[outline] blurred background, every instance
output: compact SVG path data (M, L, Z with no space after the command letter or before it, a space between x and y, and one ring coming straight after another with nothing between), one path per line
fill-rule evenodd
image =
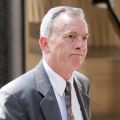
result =
M83 66L78 70L89 77L91 81L91 89L90 91L93 120L120 120L120 0L0 0L0 87L1 87L10 81L27 71L31 69L38 63L41 58L41 51L38 44L39 34L39 28L42 18L49 8L60 5L67 5L77 7L84 9L89 27L90 36L88 42L88 55Z

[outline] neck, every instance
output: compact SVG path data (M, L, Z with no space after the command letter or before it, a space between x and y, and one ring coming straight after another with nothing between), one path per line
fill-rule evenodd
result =
M65 80L71 79L69 78L72 76L72 72L68 69L63 68L58 65L54 65L56 64L44 59L50 68L63 78Z

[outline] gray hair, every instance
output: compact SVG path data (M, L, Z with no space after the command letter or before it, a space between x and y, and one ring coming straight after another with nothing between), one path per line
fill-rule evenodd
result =
M46 13L46 14L43 18L41 23L40 32L40 36L45 36L50 37L50 36L52 33L54 29L54 22L55 18L57 18L61 13L65 13L69 15L74 15L83 17L85 20L85 15L82 9L80 8L71 7L65 6L60 6L52 8Z

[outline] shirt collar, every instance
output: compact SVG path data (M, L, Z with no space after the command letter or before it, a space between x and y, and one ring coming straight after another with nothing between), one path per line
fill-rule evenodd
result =
M53 87L61 97L63 96L65 89L66 85L66 81L59 75L49 67L49 66L43 58L43 64L46 71L48 75L50 81ZM73 74L69 80L68 80L71 84L73 87Z

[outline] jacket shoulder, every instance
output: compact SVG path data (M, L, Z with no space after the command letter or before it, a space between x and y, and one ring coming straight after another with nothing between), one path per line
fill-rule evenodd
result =
M29 91L32 87L35 87L34 75L34 71L32 70L30 71L29 71L26 73L11 81L5 85L0 89L0 93L3 92L5 92L11 94L22 94L24 90L24 92L27 91L25 92Z

